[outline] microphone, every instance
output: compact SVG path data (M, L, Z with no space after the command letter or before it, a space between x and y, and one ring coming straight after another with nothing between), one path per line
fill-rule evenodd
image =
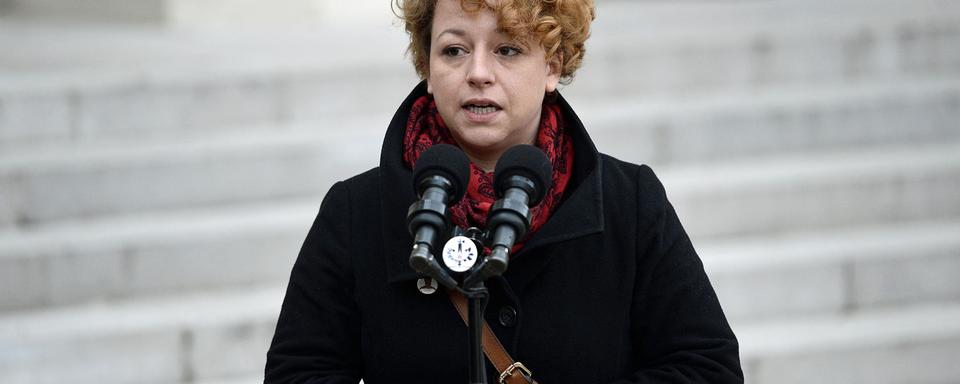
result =
M500 275L506 270L509 259L509 252L518 238L522 238L529 228L531 217L529 206L537 206L552 185L552 165L546 155L537 147L530 145L516 145L507 150L498 160L494 175L494 188L498 199L491 208L488 217L487 226L489 230L491 252L483 261L477 272L468 277L463 285L468 286L493 276Z
M432 252L439 234L446 232L450 222L448 205L454 204L462 198L469 183L470 169L470 161L462 151L453 145L439 144L431 147L422 153L413 170L414 190L420 199L409 207L407 218L408 230L414 238L414 242L409 261L410 266L417 272L431 277L449 288L456 288L457 282L446 273L437 261Z

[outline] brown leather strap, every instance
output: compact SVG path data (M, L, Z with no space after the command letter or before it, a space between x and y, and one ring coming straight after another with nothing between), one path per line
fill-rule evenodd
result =
M536 381L532 379L530 371L519 362L515 362L500 342L489 326L486 321L483 321L482 338L482 347L485 354L490 361L500 374L498 383L515 384L536 384ZM458 313L465 324L469 324L468 317L468 306L467 299L460 292L448 289L447 292Z

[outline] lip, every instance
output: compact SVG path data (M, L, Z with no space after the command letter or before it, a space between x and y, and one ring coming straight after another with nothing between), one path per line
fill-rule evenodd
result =
M502 111L502 107L497 103L489 99L477 98L473 98L467 100L461 104L461 108L467 121L474 124L480 124L489 123L496 119ZM473 112L467 106L469 105L486 105L496 107L496 111L489 113L481 114Z
M500 105L494 101L490 99L482 98L471 98L462 103L461 104L462 108L472 104L475 105L488 105L496 107L498 109L503 109Z

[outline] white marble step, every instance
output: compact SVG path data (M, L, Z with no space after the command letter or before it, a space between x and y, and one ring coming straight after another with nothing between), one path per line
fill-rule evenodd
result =
M871 176L853 167L846 174L866 176L862 181L829 181L830 172L810 172L807 176L778 182L754 172L736 193L714 179L713 184L671 185L683 175L666 169L661 175L693 239L732 319L754 320L817 313L836 313L917 302L960 300L960 287L950 273L958 268L960 203L951 184L938 185L937 174L960 167L955 161L952 168L942 166L960 150L919 161L917 153L901 157L892 173ZM0 230L0 287L6 294L0 297L0 312L29 308L54 307L83 302L104 302L253 284L284 283L322 196L307 199L185 210L171 210L87 220L63 220L32 228ZM934 174L909 185L920 192L898 191L901 179L919 170ZM871 197L875 194L918 194L915 198L888 205ZM757 193L770 193L771 207L758 206ZM698 203L708 211L689 211L688 205ZM803 206L804 199L812 199L824 207ZM704 189L706 194L691 197L690 188ZM717 199L717 208L696 199ZM696 178L711 183L705 169ZM756 223L773 222L778 227L766 228ZM847 205L846 210L830 211L830 207ZM734 236L730 233L754 233L752 237ZM708 191L726 191L730 194L715 196ZM957 184L960 176L945 180ZM784 182L792 189L778 190ZM783 233L769 238L770 231ZM928 220L940 216L947 220Z
M730 237L753 234L779 234L797 231L829 230L851 226L956 218L960 213L960 143L939 144L814 154L802 154L662 168L661 175L667 192L690 234L696 238Z
M280 288L266 288L222 293L214 293L104 306L97 305L0 316L0 378L3 382L28 383L50 383L68 381L76 383L156 383L231 382L232 378L256 377L260 374L282 295ZM960 342L960 305L940 304L935 306L909 306L837 316L817 316L743 325L732 323L741 345L741 354L748 382L757 384L803 382L846 383L948 382L960 374L952 357Z
M0 292L0 312L29 308L54 307L90 302L110 302L168 294L180 294L204 290L267 284L280 284L286 282L303 240L321 203L317 200L230 207L226 209L205 209L163 212L129 217L117 217L88 222L55 224L36 231L0 231Z
M101 22L154 24L177 27L283 25L294 24L311 25L328 22L333 18L344 14L331 14L333 10L341 8L335 5L342 2L302 0L286 0L267 3L230 0L214 0L199 2L184 0L86 0L82 3L58 0L7 0L5 5L10 4L4 9L11 17L64 22ZM362 10L357 7L345 7L352 10ZM390 11L380 9L384 14ZM385 15L380 19L386 19Z
M333 26L288 30L205 30L107 26L46 26L0 22L0 27L0 65L0 141L18 140L20 145L60 144L113 135L150 137L208 130L221 131L240 124L283 124L320 119L333 114L389 114L416 80L403 52L406 37L397 25ZM887 0L874 4L856 0L839 7L827 1L811 8L783 3L742 2L708 6L646 4L610 5L609 22L598 19L580 78L566 89L567 94L588 98L703 94L821 84L849 86L878 82L909 82L937 77L956 78L960 60L960 10L956 2L937 0L909 2Z
M613 155L642 156L645 162L656 165L727 158L881 145L940 142L960 137L960 132L955 123L960 117L960 78L940 77L905 83L880 83L851 86L789 87L768 90L730 92L720 95L704 95L696 97L604 98L565 95L602 150ZM45 153L83 156L84 152L107 151L116 146L147 147L177 146L202 141L236 141L249 136L262 135L265 142L275 141L286 135L313 135L335 141L342 132L362 133L368 140L379 137L395 111L385 109L366 112L318 115L311 121L302 123L258 124L238 121L236 125L196 130L187 126L147 132L137 129L91 131L56 140L28 126L0 133L0 167L19 158L55 157ZM395 105L403 97L397 94ZM401 87L412 87L412 82Z
M587 60L578 85L584 93L622 94L683 94L746 88L750 89L787 84L832 83L855 84L890 78L914 79L937 73L955 73L960 57L955 41L960 35L956 20L960 13L960 5L950 0L920 1L882 1L857 0L833 2L614 2L598 8L598 16L588 48Z
M196 383L199 384L262 384L264 381L263 374L258 375L250 376L232 376L228 378L219 378ZM364 383L361 380L360 384Z
M340 130L306 131L273 134L233 135L183 143L148 144L135 146L119 143L10 157L0 161L0 227L15 224L22 228L64 219L84 219L170 210L186 209L304 198L319 198L333 182L376 166L382 134L341 125Z
M721 0L701 3L689 2L665 2L657 0L610 0L597 4L597 9L603 11L594 22L653 29L672 28L702 28L704 24L696 22L712 22L731 28L739 28L745 24L772 25L806 25L812 18L819 21L830 20L883 19L898 18L905 15L932 14L956 9L956 3L949 0L918 1L898 0L813 0L802 3L788 2L745 2L734 0ZM641 8L647 12L638 12Z
M60 219L98 217L152 211L321 195L332 182L376 166L383 128L390 114L371 115L363 117L329 118L317 124L250 127L215 135L194 133L134 143L129 140L102 140L66 147L16 149L0 154L0 226L26 227ZM696 173L706 164L718 163L719 169L738 170L722 165L731 161L738 169L786 155L787 169L804 166L804 158L813 157L813 165L830 160L820 154L852 149L873 151L866 156L882 161L888 146L906 146L908 150L891 152L890 156L907 156L907 163L914 162L908 148L915 145L921 153L932 143L945 144L958 141L960 130L955 126L960 108L960 82L940 81L904 86L864 87L843 91L818 93L804 90L770 93L754 104L749 95L725 98L709 97L681 103L655 102L629 105L627 101L608 103L583 100L582 114L601 149L623 159L663 167L689 168ZM955 163L934 164L938 170Z
M338 23L368 24L388 22L392 16L390 9L377 0L354 0L350 2L325 1L288 0L269 6L225 0L210 0L202 4L192 4L183 0L88 0L82 5L52 0L8 0L7 14L19 18L49 19L56 21L107 21L133 23L153 23L181 27L212 27L287 24L301 24L308 25ZM790 22L789 14L796 14L796 18L822 16L826 10L833 11L834 17L845 16L858 12L873 17L889 15L904 9L902 0L866 2L862 0L822 1L808 1L802 5L773 7L767 2L755 3L725 0L702 3L609 0L598 4L601 20L612 19L617 22L634 21L645 24L650 23L660 26L658 16L684 20L713 16L720 21L733 23L756 20L762 16L773 21ZM634 11L638 9L646 11L627 19L622 17L622 11Z
M834 384L953 383L960 377L960 367L956 363L956 354L960 349L960 305L954 303L932 306L898 307L887 310L846 316L802 317L791 320L746 326L733 325L741 345L741 357L748 383L757 384L825 383Z
M774 91L731 92L713 97L671 98L595 99L571 96L570 101L602 151L620 157L638 159L656 166L695 162L706 163L738 158L795 154L813 154L826 151L911 144L938 143L960 139L960 80L945 78L904 84L868 84L846 87L840 86L813 88L781 88Z
M94 304L51 310L5 314L0 319L0 383L59 383L67 381L77 383L183 383L262 374L266 351L273 333L283 294L281 287L239 289L223 293L207 293L111 304Z
M306 29L255 30L235 29L205 31L105 25L82 26L0 23L0 62L0 142L13 142L2 147L60 145L114 137L143 140L159 136L196 135L199 131L218 135L244 125L275 126L347 115L390 114L418 80L403 55L406 38L401 29L390 25L356 30L325 27ZM351 38L341 38L349 30Z
M849 228L792 234L776 237L735 238L694 243L729 319L740 325L808 315L840 315L924 303L941 303L960 302L960 279L955 278L960 266L960 220L905 223L896 225Z
M31 160L31 174L12 172L1 173L0 220L10 231L41 231L46 226L61 220L86 225L90 219L131 216L160 212L305 199L318 202L331 183L371 167L375 139L357 139L356 143L369 142L367 154L358 153L363 146L307 140L292 145L281 141L267 152L263 143L225 142L200 150L185 148L140 149L136 157L128 149L55 159ZM747 160L656 168L683 219L694 236L712 237L756 233L777 233L791 230L955 216L960 213L956 188L960 180L960 149L956 143L910 147Z

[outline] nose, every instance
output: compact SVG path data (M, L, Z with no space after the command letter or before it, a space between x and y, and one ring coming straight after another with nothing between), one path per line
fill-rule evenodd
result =
M467 80L471 87L484 88L493 84L495 79L494 72L492 67L493 63L493 59L488 55L481 53L471 55L467 76Z

